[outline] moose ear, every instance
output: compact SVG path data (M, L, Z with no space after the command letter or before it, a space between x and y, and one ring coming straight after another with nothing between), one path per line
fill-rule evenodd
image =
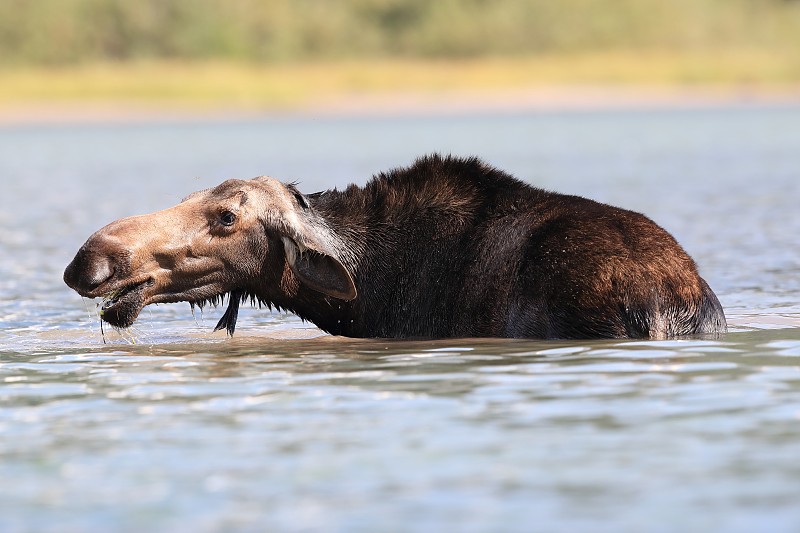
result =
M338 260L330 256L310 249L300 252L295 242L288 238L282 238L288 263L292 271L302 283L315 290L332 297L347 301L353 300L357 295L357 291L350 273Z

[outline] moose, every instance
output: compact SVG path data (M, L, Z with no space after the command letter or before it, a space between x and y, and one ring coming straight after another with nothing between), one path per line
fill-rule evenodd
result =
M294 186L269 177L230 181L192 194L173 207L150 214L119 219L96 232L82 246L64 272L65 283L84 297L102 297L101 320L121 329L133 324L143 307L153 303L188 302L193 305L229 303L217 327L233 335L240 303L247 300L294 313L331 334L352 337L399 338L497 337L553 339L622 338L656 339L725 333L726 319L717 297L699 275L695 263L670 234L642 214L576 196L560 194L533 187L478 159L434 154L417 159L412 165L375 175L366 184L304 195Z

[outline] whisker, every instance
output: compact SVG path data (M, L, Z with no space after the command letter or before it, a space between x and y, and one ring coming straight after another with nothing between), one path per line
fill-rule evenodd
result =
M103 325L103 321L101 317L99 321L100 323L100 330L103 343L103 344L107 344Z

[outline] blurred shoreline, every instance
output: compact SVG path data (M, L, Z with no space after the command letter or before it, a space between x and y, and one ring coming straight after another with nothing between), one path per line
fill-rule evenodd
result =
M351 116L581 110L691 108L696 107L800 104L800 81L784 63L770 63L767 57L734 53L699 57L695 55L604 53L553 57L501 58L461 61L365 61L264 65L224 62L164 62L88 64L68 67L0 69L0 124L127 122L163 120L243 119L264 116Z
M0 105L0 126L49 124L129 123L163 121L243 120L273 117L327 117L346 116L363 117L531 112L553 112L623 110L661 110L730 107L800 105L800 87L761 89L726 87L635 87L539 86L526 89L479 91L460 91L429 93L415 92L340 95L294 106L246 106L225 104L194 106L183 103L158 103L93 101L48 103L28 102Z

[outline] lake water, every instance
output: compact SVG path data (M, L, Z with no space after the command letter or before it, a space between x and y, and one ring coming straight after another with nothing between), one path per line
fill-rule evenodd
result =
M731 108L385 117L282 117L236 120L0 126L0 532L168 531L205 532L250 531L664 531L800 532L800 107L742 106ZM332 338L291 316L244 308L233 340L211 332L221 308L193 316L187 303L147 308L131 332L101 331L95 302L81 299L61 282L62 271L80 245L96 229L116 218L171 206L188 193L229 178L267 174L298 182L304 192L366 181L375 172L408 163L430 151L478 156L541 187L583 195L643 212L673 233L695 259L727 311L731 332L717 340L551 342L510 340L374 341Z

